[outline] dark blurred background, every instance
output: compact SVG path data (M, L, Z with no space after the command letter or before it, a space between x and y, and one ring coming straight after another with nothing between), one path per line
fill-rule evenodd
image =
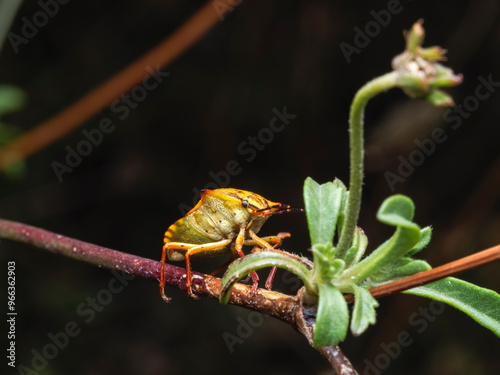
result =
M442 117L445 110L408 98L395 89L371 101L366 112L366 176L360 225L369 236L371 250L387 238L393 230L375 221L376 209L390 193L408 194L416 203L416 223L434 226L433 241L421 256L436 266L500 243L500 165L499 128L500 94L494 85L488 98L478 99L475 92L482 79L500 82L499 4L495 1L362 1L247 1L223 15L223 20L192 48L162 71L170 74L124 117L109 107L60 140L27 159L24 174L17 178L0 175L0 216L129 253L160 260L164 230L184 213L178 206L192 207L198 190L214 182L253 191L269 199L302 208L302 185L308 175L322 183L337 177L348 184L348 110L355 91L367 81L390 70L391 58L405 48L402 31L422 17L427 34L425 46L439 45L449 50L447 65L465 76L462 86L448 90L465 112ZM166 305L159 296L157 284L135 278L118 293L109 294L108 283L115 277L111 272L8 241L1 241L0 259L4 269L8 261L16 261L17 289L17 363L32 368L32 357L53 341L47 336L61 331L73 320L82 331L42 367L42 374L305 374L331 374L326 361L296 332L283 322L210 300L192 301L185 292L166 288L173 301ZM26 131L60 111L149 50L177 28L206 2L198 1L73 1L63 6L36 35L16 48L7 40L0 55L0 83L16 85L25 91L28 101L24 109L1 119ZM361 374L428 374L500 374L499 338L450 306L442 309L421 298L399 295L380 300L377 325L357 339L350 335L342 347ZM81 130L93 131L107 117L117 127L59 182L52 163L65 163L68 146L74 149L85 137ZM285 250L309 255L305 215L293 214L271 218L260 234L293 233L284 245ZM500 291L499 263L494 263L461 275L465 280ZM442 128L447 138L421 159L411 152L437 128ZM24 1L10 30L22 36L23 16L30 20L41 8L37 1ZM275 110L284 111L297 116L280 132L267 131ZM294 294L300 283L288 274L278 273L274 289ZM411 157L419 166L393 184L387 182L388 171L398 176L398 168ZM397 10L385 26L373 27L376 14L389 8ZM209 272L224 261L193 261L194 269ZM403 331L408 333L412 343L397 352L394 345ZM238 162L238 172L227 181L222 177L229 161ZM356 48L355 37L368 26L374 35ZM348 45L358 49L348 56L341 50ZM19 373L3 365L2 373ZM106 304L89 305L91 297ZM259 145L250 146L251 137L257 137Z

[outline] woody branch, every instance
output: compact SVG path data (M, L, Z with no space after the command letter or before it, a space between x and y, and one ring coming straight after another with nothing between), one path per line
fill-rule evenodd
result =
M7 239L31 245L47 251L89 263L100 267L121 271L134 276L158 282L160 277L160 262L145 258L98 246L21 223L0 219L0 238ZM311 343L310 329L302 320L300 295L291 296L276 292L260 289L257 294L252 294L250 285L236 284L233 288L229 303L265 313L289 323L305 335ZM198 273L193 271L193 289L197 295L218 299L221 291L221 279ZM357 374L338 346L321 348L320 351L339 375ZM186 290L186 270L169 264L165 264L165 275L166 285Z

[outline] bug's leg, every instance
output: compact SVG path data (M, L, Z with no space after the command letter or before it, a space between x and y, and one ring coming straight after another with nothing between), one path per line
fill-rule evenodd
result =
M271 251L281 253L285 255L294 259L298 260L304 264L309 268L312 269L312 263L307 259L275 248L280 245L283 239L290 236L290 234L286 232L279 233L278 236L258 237L252 229L248 229L248 233L252 239L251 241L246 241L245 245L246 244L255 244L261 248L267 251ZM270 290L272 286L273 281L276 271L276 267L273 267L267 279L265 284L266 288ZM256 250L255 248L252 252Z
M239 256L243 258L245 256L242 250L242 247L245 241L244 240L246 230L246 226L241 226L240 229L238 236L236 237L235 244L235 249ZM252 277L253 283L251 291L252 294L256 294L258 285L259 278L256 272L252 271L249 275Z
M208 274L211 276L215 276L217 274L222 270L226 268L230 264L234 261L234 258L231 258L226 262L215 270Z
M166 302L170 302L171 298L166 297L165 292L164 294L165 281L164 268L165 264L165 260L167 248L167 244L166 243L163 247L162 254L160 272L160 292L162 299Z
M194 246L187 250L185 254L186 262L186 276L187 278L186 285L189 296L195 299L199 298L193 293L192 288L192 282L190 260L190 256L203 252L216 251L220 250L227 246L233 239L227 239L217 242L200 245Z
M271 290L274 279L277 269L277 268L275 265L271 270L266 281L265 285L266 289Z
M245 245L254 245L258 246L264 250L271 251L272 251L278 246L281 244L282 240L279 236L274 236L258 237L252 229L248 229L248 233L252 239L253 240L249 240L245 241Z
M173 249L185 250L197 246L192 244L180 243L169 242L164 244L162 252L162 255L160 271L160 293L163 300L170 303L171 298L169 298L164 294L165 280L164 270L165 266L165 261L167 250L175 250Z
M283 238L290 236L290 233L279 233L278 236L268 236L262 238L255 236L264 242L258 242L253 239L249 241L248 245L249 244L257 245L258 247L251 251L254 252L259 251L263 251L260 249L271 251L281 244ZM266 289L271 290L273 281L277 270L276 266L272 267L265 284Z
M263 237L261 238L256 235L252 229L249 229L248 232L253 241L245 241L245 244L252 245L250 244L255 244L264 249L270 251L277 252L299 261L311 269L313 268L313 263L309 259L284 251L276 249L275 248L276 245L271 248L270 243L274 243L281 239L280 237L276 236ZM282 236L282 233L278 234Z
M281 244L285 238L291 237L291 234L287 232L281 232L274 236L259 237L254 234L256 233L252 231L256 238L262 240L258 242L254 239L245 241L245 245L249 244L250 245L256 245L266 250L272 251L272 249L276 249L277 247L281 245ZM266 246L266 244L268 245L270 246ZM249 232L250 234L250 229ZM265 242L260 242L263 241Z
M275 251L275 248L280 245L283 239L290 236L290 234L286 232L279 233L277 236L258 237L253 230L249 229L249 233L252 239L253 240L245 241L245 244L252 245L256 245L265 250L270 251ZM268 277L265 284L266 289L271 290L273 281L278 267L272 267ZM259 251L257 247L251 252Z
M290 236L292 235L288 232L280 232L277 234L277 238L278 237L282 240L286 238L292 237Z
M191 269L189 257L190 255L188 250L185 255L186 263L186 283L187 291L189 296L194 299L200 298L196 296L192 291L192 286Z

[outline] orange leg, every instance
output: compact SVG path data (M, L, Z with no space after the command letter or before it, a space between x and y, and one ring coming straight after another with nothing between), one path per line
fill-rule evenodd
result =
M178 243L174 242L166 243L163 247L160 271L160 293L162 297L166 302L170 302L170 298L166 297L164 293L165 280L164 269L166 254L167 250L186 250L185 256L186 260L186 276L187 280L186 282L188 294L193 298L197 299L198 298L192 291L192 283L190 262L189 257L192 255L202 252L217 251L222 249L228 245L233 239L228 239L217 242L199 245L183 243Z
M221 271L225 269L234 261L234 257L232 258L231 258L226 262L216 269L210 273L209 274L210 276L214 276L218 274Z
M295 259L301 262L309 268L312 269L313 265L311 261L306 258L284 251L274 248L281 243L281 238L289 237L289 233L280 233L276 236L263 237L261 238L256 235L253 230L249 229L248 232L253 241L261 248L267 251L271 251L283 254L293 259ZM272 243L276 243L271 248L270 244ZM251 241L246 241L249 245Z
M277 268L275 265L271 270L266 281L265 285L266 289L271 290L274 279L277 269Z
M189 257L198 253L212 251L216 251L220 250L224 248L231 243L232 239L227 239L222 241L201 245L196 246L188 250L185 255L186 259L187 281L187 289L188 293L192 298L197 299L199 298L192 292L192 282L190 261Z
M235 249L238 255L243 258L245 256L242 250L243 245L245 242L244 240L246 228L245 226L241 226L240 229L238 236L236 237L235 244ZM253 283L251 291L252 294L256 294L258 285L259 278L256 272L252 271L250 274L251 278L252 276Z
M258 237L253 230L250 229L248 232L252 239L248 241L247 240L248 244L255 244L261 248L270 251L276 251L275 248L281 244L283 238L289 237L291 235L288 233L280 233L276 236ZM271 290L273 281L278 267L272 267L268 277L265 284L266 289Z
M276 249L277 246L279 246L284 238L290 237L290 233L282 232L275 236L261 237L263 238L258 237L252 229L248 229L248 233L253 240L246 241L245 245L246 244L255 244L264 250L255 249L251 252L258 251L271 251L281 253L292 258L300 261L305 264L308 268L312 269L312 263L308 260L299 256L280 250ZM276 273L276 267L273 267L270 272L265 285L268 290L271 290L274 277Z

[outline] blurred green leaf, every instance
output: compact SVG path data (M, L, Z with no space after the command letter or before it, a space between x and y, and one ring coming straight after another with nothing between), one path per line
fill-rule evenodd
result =
M14 112L20 110L25 105L26 101L26 96L23 91L19 88L15 86L9 85L0 85L0 116L3 116L4 114Z
M423 99L435 106L447 107L452 106L455 104L452 97L448 94L443 91L437 89L433 89L435 90L430 91Z

